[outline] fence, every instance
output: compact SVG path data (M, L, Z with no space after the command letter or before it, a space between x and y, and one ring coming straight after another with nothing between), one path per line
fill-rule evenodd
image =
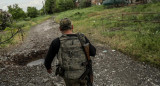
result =
M147 22L156 23L160 23L160 20L156 21L152 21L142 20L125 20L124 18L127 16L132 16L130 15L135 16L136 14L136 16L141 14L142 15L153 15L157 14L160 15L160 13L151 12L153 13L149 12L151 13L147 12L149 13L145 12L147 13L143 12L139 13L141 12L131 12L129 13L124 13L120 14L122 15L120 20L118 20L112 18L117 16L112 16L105 18L101 18L102 22L102 26L103 25L103 21L106 19L110 21L114 20L117 21L122 21L135 22Z
M129 21L134 22L147 22L156 23L160 23L160 20L156 21L142 20L124 20L124 16L125 17L129 15L133 15L131 16L136 15L141 15L139 14L144 15L152 15L156 14L160 15L160 13L150 13L152 12L148 13L142 13L134 12L132 13L122 13L122 20L118 20L121 21L127 21L131 22Z
M105 25L110 24L111 24L115 23L116 25L114 26L118 26L115 28L119 29L125 26L122 25L120 28L117 24L119 23L117 22L125 22L123 23L127 22L125 23L132 22L136 22L140 24L143 22L144 23L150 23L159 24L160 23L160 19L155 21L143 20L136 20L130 19L126 19L124 18L128 16L132 17L140 15L155 15L156 14L160 16L160 13L152 12L148 13L150 12L146 13L148 12L132 12L128 13L125 13L113 15L108 16L110 17L102 18L100 19L101 21L102 26L100 27L103 29L104 33L107 29L105 29ZM106 19L108 21L109 22L105 23ZM120 15L119 19L114 19L117 18L119 16ZM140 28L138 31L140 32Z

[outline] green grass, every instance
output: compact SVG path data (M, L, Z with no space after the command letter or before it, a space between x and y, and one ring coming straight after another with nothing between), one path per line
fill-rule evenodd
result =
M44 21L52 17L50 16L52 15L47 15L45 16L40 16L35 18L29 19L25 21L26 20L20 20L16 22L13 23L11 28L6 28L6 30L4 30L4 31L0 33L0 37L1 41L0 39L1 42L6 40L7 39L11 37L11 31L10 31L12 28L14 34L18 29L16 28L21 27L24 32L25 33L27 33L30 29L32 27L38 24L39 24ZM0 48L6 48L14 45L18 43L22 42L22 39L20 35L22 34L19 34L21 33L17 34L14 38L3 44L0 44ZM26 34L24 34L24 38L25 37L28 35Z
M154 14L152 15L148 14L128 15L124 17L125 20L129 20L131 21L117 21L122 19L122 13L133 12L154 12L156 13L160 11L160 3L152 3L150 4L140 5L128 7L114 8L106 9L106 7L100 6L96 6L88 8L82 9L68 10L70 11L63 12L56 14L56 20L58 23L61 19L66 17L70 18L73 22L74 28L74 32L81 32L91 39L97 42L104 43L109 45L113 48L122 52L128 55L130 55L136 58L137 60L152 64L159 66L160 66L160 24L156 23L146 22L137 23L139 22L131 22L132 19L136 20L153 21L160 21L160 14Z

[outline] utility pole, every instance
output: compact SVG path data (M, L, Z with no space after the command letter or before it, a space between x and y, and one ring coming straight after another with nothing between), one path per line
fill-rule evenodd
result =
M46 11L44 2L42 0L43 7L43 11L45 14L46 16ZM47 1L45 0L44 0L45 2Z

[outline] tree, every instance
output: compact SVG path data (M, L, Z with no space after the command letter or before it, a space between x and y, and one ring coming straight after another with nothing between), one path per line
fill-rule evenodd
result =
M19 7L18 4L14 4L13 6L9 5L11 6L8 6L8 12L12 14L13 19L17 19L15 20L20 19L26 17L26 15L24 11L23 12L22 8Z
M45 5L44 8L45 6L45 10L48 14L52 14L54 11L55 4L55 0L47 0L45 1Z
M28 7L27 10L27 16L33 18L37 17L38 15L38 9L37 11L36 7Z
M72 9L76 6L74 6L74 1L72 0L56 0L55 4L55 8L54 11L58 12L65 11L71 9Z
M55 12L59 12L67 10L72 9L75 7L74 4L74 0L46 0L45 3L45 11L49 14L51 14Z
M65 10L69 10L74 8L75 6L74 1L72 0L65 0L64 6L65 4L64 8L65 6Z

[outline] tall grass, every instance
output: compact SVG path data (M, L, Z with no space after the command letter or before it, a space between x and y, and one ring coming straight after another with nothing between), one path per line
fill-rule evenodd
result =
M73 22L74 28L74 32L81 32L83 33L93 40L110 45L111 47L120 51L126 54L134 56L136 59L142 61L156 65L160 65L160 24L156 23L146 22L137 23L139 22L132 22L132 20L154 21L160 21L160 14L151 14L153 15L148 14L142 15L143 14L133 15L128 15L124 17L124 20L130 20L128 21L117 21L122 19L122 13L129 12L153 12L155 13L160 12L160 3L151 3L153 4L138 5L130 7L113 8L109 9L105 9L105 7L101 6L96 6L88 8L72 10L60 13L56 15L56 19L57 23L60 19L66 17L70 18Z
M17 30L18 32L18 28L23 28L21 29L25 32L24 33L27 33L30 29L31 27L36 25L46 20L51 17L51 15L47 15L45 16L40 16L35 18L24 20L20 20L13 23L11 28L7 27L4 31L0 33L0 38L1 40L0 41L2 42L8 39L12 36L11 31L12 30L14 34ZM0 48L4 48L9 47L16 44L20 42L22 42L22 40L20 36L21 36L21 33L18 34L12 39L8 41L3 44L0 44ZM27 34L23 35L25 36Z

